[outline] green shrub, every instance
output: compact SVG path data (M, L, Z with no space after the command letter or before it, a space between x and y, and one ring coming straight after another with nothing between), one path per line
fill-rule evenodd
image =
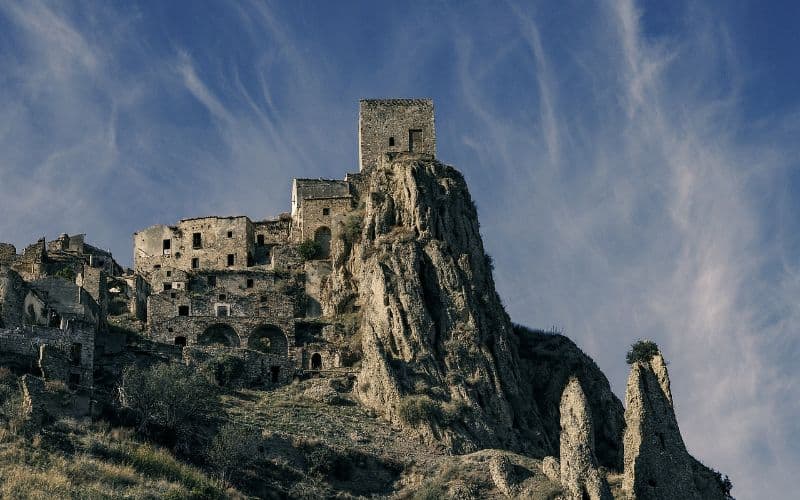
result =
M319 243L310 239L308 239L298 245L298 251L303 258L303 259L308 260L314 259L321 251L321 247Z
M348 216L343 222L341 228L341 235L345 242L351 245L360 239L363 226L363 213L355 213Z
M74 281L76 276L74 271L70 268L66 267L58 270L55 274L55 276L60 277L69 281Z
M234 423L225 423L213 439L208 449L207 454L209 461L217 471L223 481L228 481L231 473L235 470L245 469L252 465L257 460L260 437L256 431Z
M429 422L433 420L439 420L441 416L441 409L438 403L434 401L429 397L424 395L415 395L402 397L398 407L399 415L407 424L416 425L422 422Z
M659 353L659 349L656 343L650 340L639 340L631 345L631 347L626 356L626 363L631 364L638 362L649 362L655 355Z
M183 365L169 364L162 363L145 369L134 366L127 367L124 371L118 391L120 406L131 413L141 433L150 434L158 430L171 432L177 440L183 439L194 432L197 426L208 414L216 402L216 398L211 387L205 379Z

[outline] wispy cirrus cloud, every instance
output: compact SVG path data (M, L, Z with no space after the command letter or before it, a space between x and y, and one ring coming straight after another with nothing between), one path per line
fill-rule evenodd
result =
M439 157L464 171L479 206L486 245L495 256L499 289L515 322L560 327L598 361L621 396L627 373L623 355L632 339L649 336L661 344L669 360L679 420L688 447L700 458L732 476L737 498L784 497L792 490L789 472L800 466L797 371L800 270L794 212L800 203L794 191L800 111L789 108L752 116L753 97L745 91L754 72L740 56L740 41L712 7L686 4L658 36L646 28L646 10L632 0L596 2L509 2L489 7L428 2L383 5L379 12L371 2L335 6L250 2L208 7L201 12L181 3L113 5L31 2L0 2L0 216L0 239L23 245L43 233L82 232L128 261L131 232L151 224L211 213L270 216L287 209L291 176L339 176L355 168L357 99L364 97L431 95L436 100Z

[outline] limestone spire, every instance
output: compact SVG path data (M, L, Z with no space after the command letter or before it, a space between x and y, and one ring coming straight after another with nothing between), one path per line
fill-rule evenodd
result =
M594 436L592 418L586 397L577 378L571 377L563 392L560 405L560 422L561 426L560 443L560 477L561 483L569 500L581 500L587 495L592 500L608 500L612 498L607 483L598 470L594 449Z

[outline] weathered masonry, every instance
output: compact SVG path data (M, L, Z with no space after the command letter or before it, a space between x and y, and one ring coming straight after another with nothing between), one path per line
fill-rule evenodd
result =
M434 107L431 99L391 99L373 100L360 100L359 127L359 160L360 170L375 166L384 156L405 152L436 156L436 141L434 119Z
M18 253L13 245L0 242L0 363L28 374L62 380L74 387L93 387L93 374L101 372L110 353L124 352L128 333L156 350L191 365L222 351L246 360L250 382L281 385L301 373L347 372L354 358L353 328L333 319L342 312L324 293L331 271L331 245L360 229L364 200L363 172L400 156L431 158L436 152L433 102L429 99L380 99L360 101L358 172L348 173L344 179L292 179L290 211L271 219L253 220L246 216L213 216L182 219L174 225L155 225L134 233L134 267L123 271L109 252L88 244L84 234L62 234L52 241L39 240ZM355 314L359 305L348 303L346 313Z

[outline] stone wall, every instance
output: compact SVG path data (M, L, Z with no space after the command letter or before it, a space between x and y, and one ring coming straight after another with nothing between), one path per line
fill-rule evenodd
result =
M192 367L201 366L215 357L231 357L241 360L242 372L234 374L234 385L253 387L251 386L273 387L290 383L295 373L295 364L287 357L258 351L250 349L235 349L212 347L185 347L183 351L183 360L186 365Z
M336 226L337 222L343 220L353 209L352 201L349 196L345 198L322 198L306 199L299 210L296 219L296 223L292 231L292 240L298 243L310 239L316 239L318 229L325 227L332 232Z
M409 151L413 148L409 145L412 130L419 130L419 135L414 138L413 152L436 156L436 144L433 101L429 99L386 99L384 100L361 100L359 116L359 164L361 170L375 166L385 153Z
M322 198L345 198L350 196L350 187L348 182L343 180L325 179L293 179L292 190L292 207L291 216L296 219L297 212L307 199Z
M76 323L66 330L44 327L26 327L10 329L0 329L0 352L5 356L17 356L22 364L30 364L32 368L36 368L48 379L61 380L66 383L91 387L93 379L95 333L93 327ZM27 360L35 360L32 364Z
M0 243L0 265L7 265L11 263L15 260L16 256L16 248L14 245L7 243Z
M154 269L165 268L173 268L188 271L195 269L243 269L253 262L253 255L255 243L253 223L246 217L208 217L182 220L177 226L156 225L134 234L134 266L136 272L148 278ZM228 259L229 254L233 256L232 264ZM195 234L199 234L199 242L195 238Z

